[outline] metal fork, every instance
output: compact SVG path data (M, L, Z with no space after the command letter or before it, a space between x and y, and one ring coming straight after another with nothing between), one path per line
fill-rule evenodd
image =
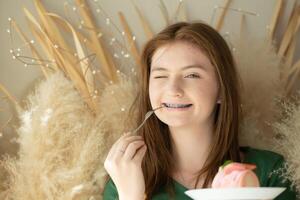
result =
M154 112L155 111L166 106L163 105L161 106L149 111L145 114L145 118L143 122L135 129L132 131L131 132L132 135L136 134L139 129L144 125L147 120Z

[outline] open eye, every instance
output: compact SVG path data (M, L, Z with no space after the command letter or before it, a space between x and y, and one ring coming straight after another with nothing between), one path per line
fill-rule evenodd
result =
M199 78L201 77L197 74L193 73L194 74L190 74L184 77L193 78Z

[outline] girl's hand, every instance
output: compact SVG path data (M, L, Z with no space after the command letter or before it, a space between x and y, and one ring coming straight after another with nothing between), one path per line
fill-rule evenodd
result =
M119 196L119 200L143 200L145 191L145 183L141 165L144 156L147 148L141 136L133 136L125 134L116 142L114 144L110 150L106 159L104 163L104 167L112 179L117 189Z

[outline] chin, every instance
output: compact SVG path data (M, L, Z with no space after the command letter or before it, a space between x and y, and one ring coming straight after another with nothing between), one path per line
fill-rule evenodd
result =
M161 121L170 127L175 127L173 128L179 127L177 128L182 127L190 125L189 124L187 120L172 119L168 118L170 119L163 119L159 118L160 122Z

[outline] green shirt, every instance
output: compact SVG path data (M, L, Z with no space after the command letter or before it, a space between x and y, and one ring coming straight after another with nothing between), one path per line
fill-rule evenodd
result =
M285 180L281 175L284 164L284 160L282 156L273 152L265 150L260 150L248 147L241 147L241 151L245 154L244 163L249 163L254 164L258 167L254 170L259 179L261 187L286 187L287 189L274 200L296 200L296 194L290 187L290 182ZM112 180L109 180L104 189L103 200L114 200L118 199L118 195L117 190ZM184 192L189 190L175 180L174 181L175 200L191 200ZM166 192L165 188L160 188L162 189L153 196L152 200L166 200L170 199L170 195Z

